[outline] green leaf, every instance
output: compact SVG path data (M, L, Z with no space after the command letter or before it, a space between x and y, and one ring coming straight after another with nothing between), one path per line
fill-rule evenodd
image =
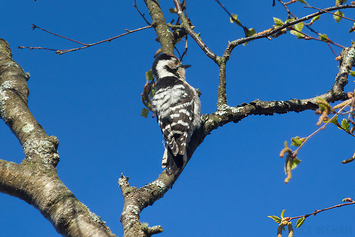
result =
M333 16L334 19L337 23L337 25L344 16L344 13L339 10L335 12Z
M238 16L239 15L233 14L231 14L230 21L232 23L233 23L237 20Z
M315 23L313 22L320 19L320 15L313 17L311 21L311 24Z
M277 223L279 223L277 224L281 223L281 218L278 217L278 216L272 215L274 216L267 216L272 219Z
M176 9L172 8L169 8L169 12L173 14L174 13L176 13Z
M304 0L300 0L298 1L304 4L308 5L308 3Z
M285 210L284 208L283 211L281 213L281 218L285 217L284 216Z
M235 23L239 26L242 26L240 21L236 18L238 18L238 15L235 14L231 14L230 21L231 23Z
M303 28L304 24L303 22L299 22L301 23L296 23L298 24L294 25L294 27L296 30L301 32Z
M332 124L338 125L338 115L335 115L331 120L329 123L334 123ZM325 123L328 121L324 121Z
M274 17L273 18L274 22L276 27L279 27L285 24L283 22L281 19Z
M306 36L302 33L301 32L303 28L304 24L305 23L302 22L298 23L295 25L294 24L294 29L296 30L291 30L290 33L294 35L299 39L301 39L305 37Z
M351 76L355 77L355 71L349 70L351 71L349 71Z
M152 88L149 96L151 98L154 96L155 92L155 88Z
M305 219L305 217L301 217L303 218L298 219L296 224L296 228L297 228L301 227L304 223Z
M347 0L336 0L336 2L335 6L337 6L347 2Z
M303 143L304 139L299 139L301 138L297 136L293 138L291 138L292 143L290 144L294 146L299 146Z
M143 108L141 112L141 116L142 116L146 118L148 117L149 111L148 109L144 108Z
M349 131L350 123L346 120L348 119L343 118L342 123L341 121L341 126L345 131L349 132L350 130Z
M300 160L296 157L290 161L291 169L292 169L296 168L301 161L302 160Z
M249 28L246 34L247 38L248 37L252 36L256 34L256 32L254 28Z
M301 39L305 37L306 36L302 33L300 33L294 30L291 30L290 33L294 35L299 39Z
M151 68L149 71L147 71L145 75L146 77L147 82L149 82L153 80L154 79L153 76Z
M329 40L326 34L323 34L319 35L319 37L322 41L326 42L330 41Z

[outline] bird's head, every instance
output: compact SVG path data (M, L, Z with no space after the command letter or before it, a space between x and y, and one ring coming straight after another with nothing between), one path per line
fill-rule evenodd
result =
M182 65L182 64L178 58L173 55L167 54L160 54L155 60L152 67L153 76L157 81L162 78L167 77L177 77L184 80L185 78L185 68L187 68L191 66L189 65Z

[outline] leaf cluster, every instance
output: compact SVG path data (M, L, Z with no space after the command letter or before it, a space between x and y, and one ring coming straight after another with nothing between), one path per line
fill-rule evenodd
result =
M315 113L320 115L318 121L315 125L319 126L323 123L325 123L322 127L317 130L307 137L300 138L298 136L291 138L291 146L299 147L294 151L287 146L287 141L284 142L284 147L279 154L282 159L286 154L285 161L285 165L284 169L287 176L284 183L288 183L291 178L291 170L297 167L301 160L297 158L298 151L305 143L309 139L318 132L324 129L327 124L333 124L337 126L340 130L344 131L350 135L354 137L355 127L355 121L353 121L355 116L354 109L354 104L355 100L354 93L348 93L349 99L336 105L332 107L326 100L320 97L317 98L316 101L319 107ZM355 160L355 152L351 158L342 161L343 164L348 163ZM348 118L343 118L339 122L339 116L344 116L344 114ZM335 113L330 119L328 114ZM341 112L348 108L349 106L349 111L345 112ZM338 108L339 112L335 112Z

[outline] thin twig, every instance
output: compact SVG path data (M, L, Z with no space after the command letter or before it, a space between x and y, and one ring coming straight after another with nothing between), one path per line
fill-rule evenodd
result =
M351 21L355 22L355 20L344 16L338 15L340 14L336 14L334 13L329 11L323 10L324 12L340 17ZM311 6L304 6L305 8L309 8L314 9L320 11L322 10L322 9Z
M134 2L133 7L137 10L140 15L144 20L147 24L147 25L151 25L151 23L146 19L144 14L141 13L137 6L136 1L137 0L134 0Z
M78 44L85 45L85 46L88 44L82 43L81 42L68 38L63 36L52 32L44 29L44 28L39 27L36 25L32 24L32 30L35 30L37 28L47 33L54 35L58 37L63 38L70 41L74 42Z
M335 205L331 207L325 208L321 210L317 210L311 213L304 215L293 217L291 217L288 219L289 221L294 219L298 219L303 217L306 218L312 215L315 215L321 212L341 207L355 204L355 201L351 201L351 202L339 204Z
M24 49L28 48L30 50L35 50L33 49L41 50L56 51L58 51L56 49L52 49L43 47L34 47L22 46L18 46L18 49Z
M19 49L23 49L27 48L31 50L36 49L40 49L54 51L58 54L60 54L60 55L65 53L72 52L82 49L88 48L102 43L109 42L116 39L132 33L146 29L153 27L149 25L150 26L147 26L132 30L128 30L126 29L127 32L101 41L90 44L87 44L81 43L77 41L48 31L37 26L36 27L46 32L54 35L68 40L79 44L83 45L85 46L70 49L62 50L45 48L43 47L36 47L22 46L18 46Z
M282 2L284 1L278 0L284 7L286 10L288 14L288 17L292 16L293 18L298 19L299 19L298 17L291 12L287 6L291 2L287 3ZM326 42L328 46L335 56L337 56L336 52L333 49L330 44L332 44L342 48L346 48L345 47L338 44L334 42L328 38L328 40L330 41ZM318 36L319 36L321 35L322 34L316 31L307 24L304 24L309 30ZM305 39L310 39L311 39L319 41L323 41L317 38L312 37L302 32L298 32L308 36L308 38L306 36ZM304 6L307 7L309 6ZM317 9L320 10L322 9ZM310 8L312 8L311 6Z
M242 27L245 34L247 37L248 29L246 26L242 25L240 21L238 21L238 24L237 22L233 17L232 15L219 0L215 0L229 16L232 21L236 23L238 25Z
M339 10L340 9L355 8L355 5L339 5L341 6L336 6L323 9L315 13L310 14L301 18L297 19L293 21L290 21L283 25L270 30L262 34L257 34L252 36L239 39L230 42L225 51L224 55L230 56L231 53L233 49L239 45L258 39L262 38L266 38L269 36L273 35L282 30L298 23L301 22L311 19L316 16L324 14L327 11Z
M319 38L316 38L309 35L301 31L296 30L293 26L292 29L292 30L304 35L305 37L302 39L309 40L314 40L324 42L329 46L331 50L334 54L336 56L338 56L331 46L330 44L332 44L339 47L343 49L346 47L334 42L328 38L327 39L328 41L326 42Z
M179 0L174 0L174 3L177 10L177 13L181 20L182 24L182 25L184 28L188 33L200 47L205 53L205 54L215 62L217 61L217 57L205 44L201 39L199 35L194 32L190 26L190 25L187 19L183 13L182 11L181 4Z

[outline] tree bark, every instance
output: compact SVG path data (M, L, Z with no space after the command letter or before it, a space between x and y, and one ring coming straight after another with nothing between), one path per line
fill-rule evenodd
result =
M44 217L51 222L57 232L64 236L93 236L97 237L108 236L115 236L99 217L90 211L84 204L80 202L66 186L61 181L57 174L56 167L59 161L59 157L57 149L59 143L57 138L53 136L48 136L28 109L28 98L29 92L26 81L28 78L20 66L13 60L10 48L6 40L0 39L0 116L18 139L23 148L25 157L21 164L0 160L0 192L17 197L25 201L39 210Z

